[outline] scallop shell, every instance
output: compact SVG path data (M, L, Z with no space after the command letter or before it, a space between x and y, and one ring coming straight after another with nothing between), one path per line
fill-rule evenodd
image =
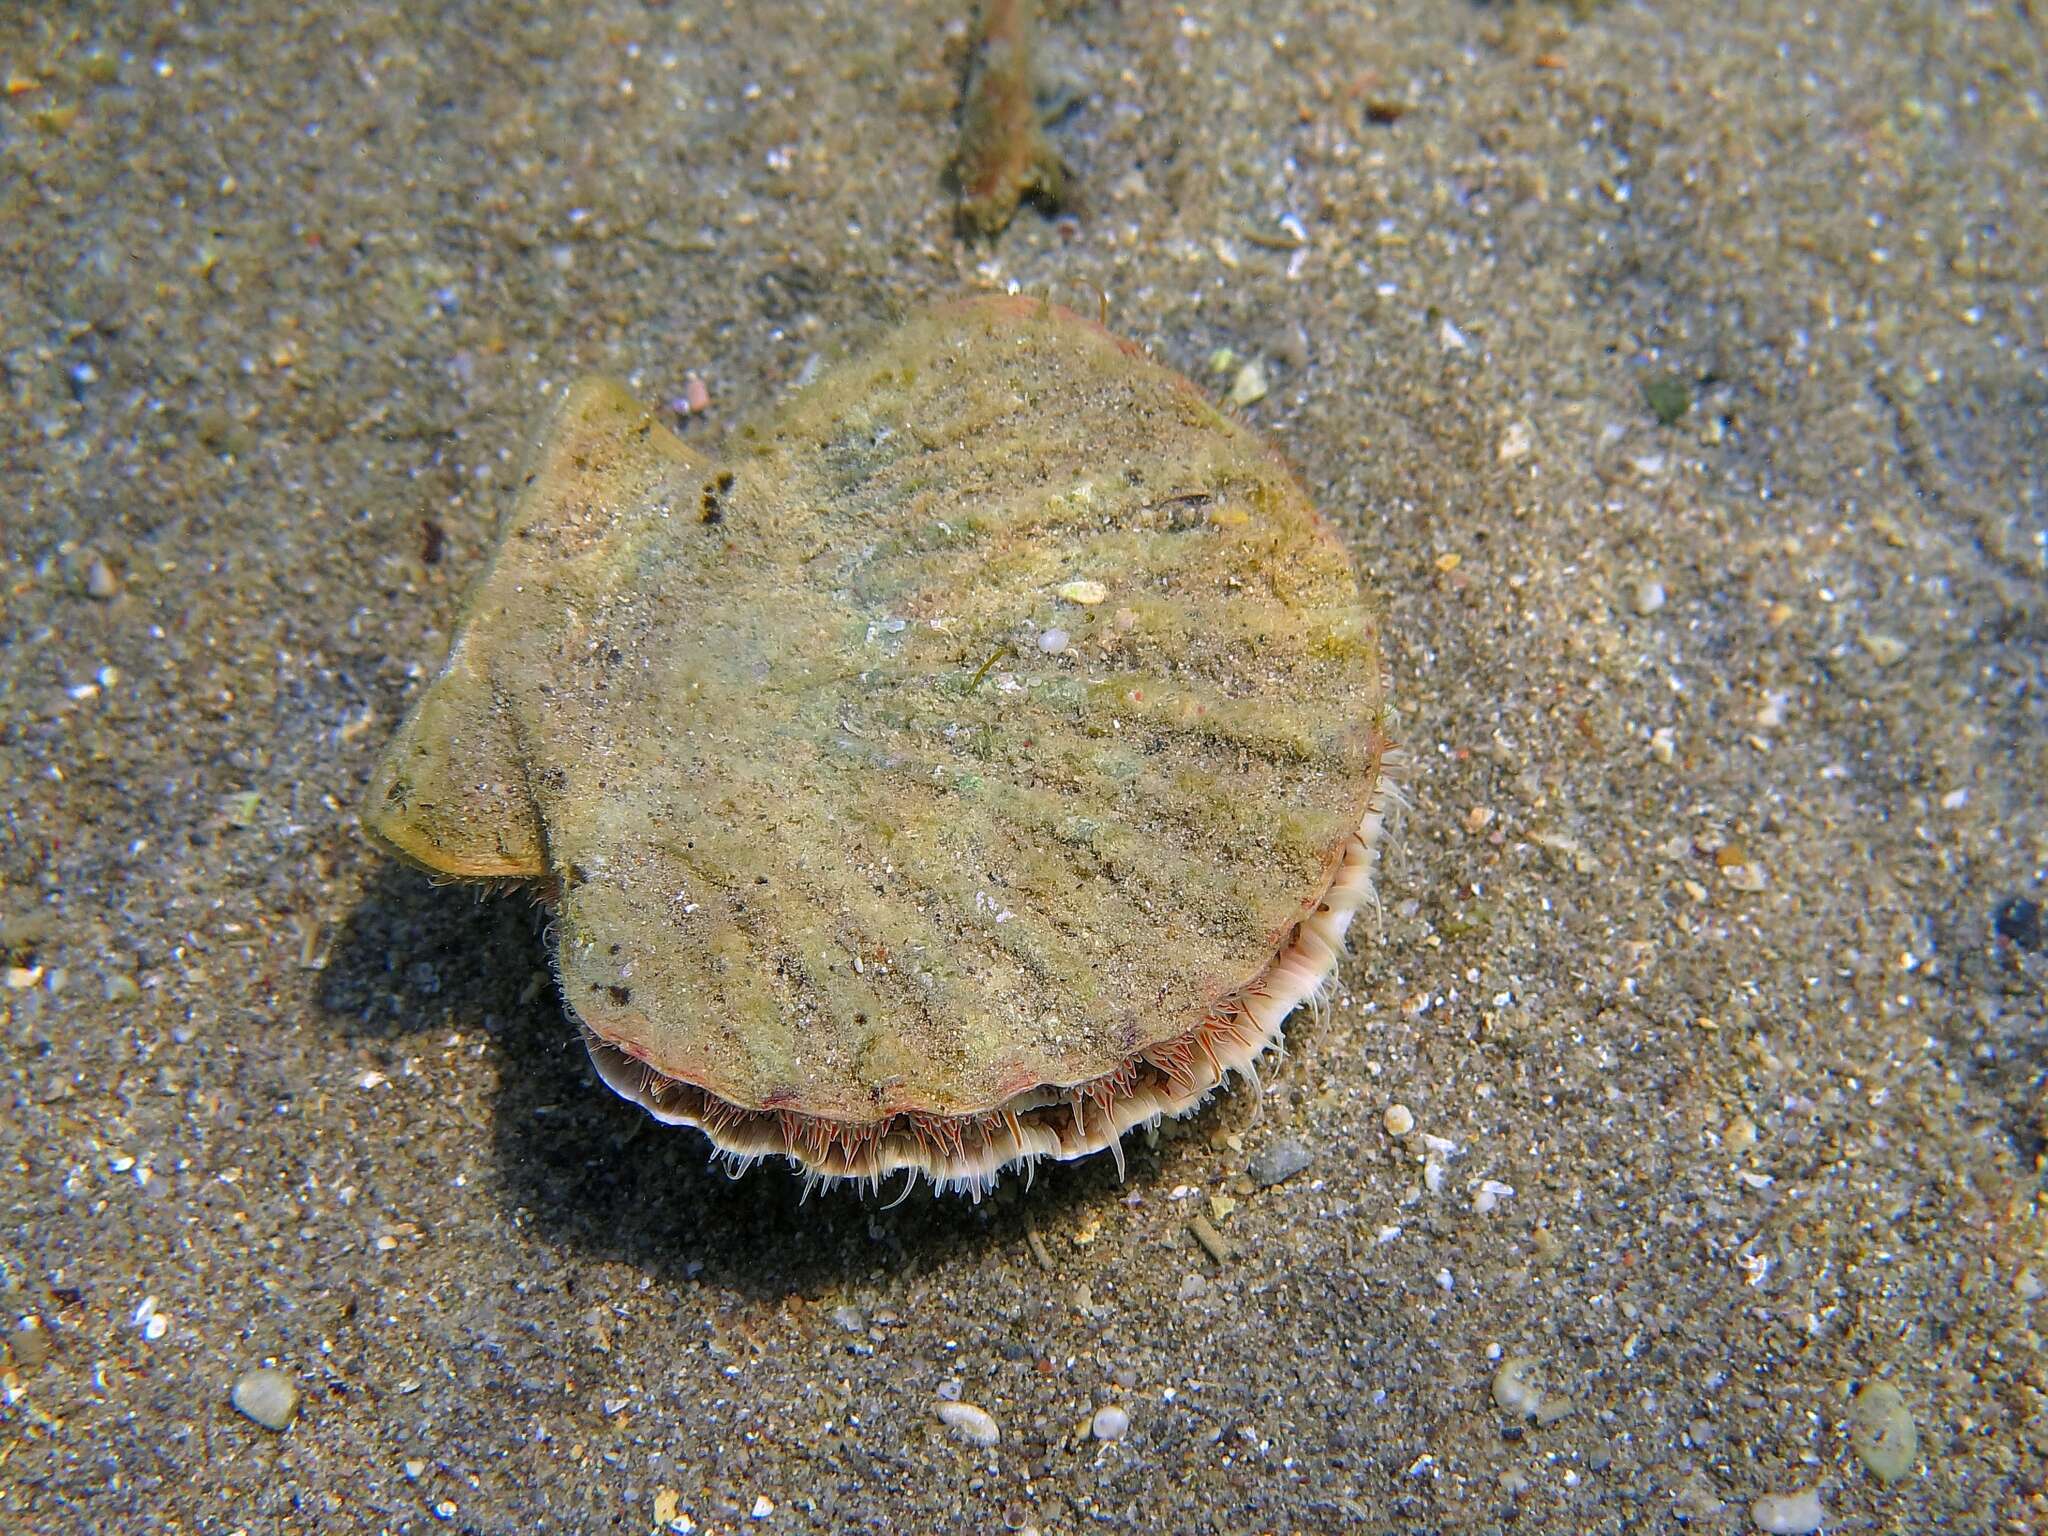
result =
M536 882L550 903L557 975L604 1081L663 1121L696 1126L737 1163L779 1154L816 1178L876 1180L901 1169L977 1195L1007 1166L1114 1150L1129 1128L1188 1110L1277 1042L1284 1018L1330 976L1353 914L1372 901L1376 848L1391 794L1378 634L1348 555L1280 460L1190 384L1098 326L1035 299L953 302L910 321L703 460L616 385L587 380L572 391L466 611L445 668L412 709L374 774L363 824L402 856L446 876Z

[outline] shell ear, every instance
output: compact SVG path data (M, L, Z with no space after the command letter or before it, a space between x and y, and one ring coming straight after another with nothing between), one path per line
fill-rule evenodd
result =
M524 491L502 531L499 550L485 584L500 582L506 566L554 566L585 554L609 532L622 514L634 508L662 481L681 469L702 468L703 461L621 384L608 378L590 375L574 383L547 430ZM482 609L490 594L480 587L471 609Z
M368 833L405 858L437 873L463 878L534 879L548 874L543 823L530 786L516 716L492 679L493 660L510 655L516 666L518 637L532 629L539 590L574 591L619 524L664 478L701 462L627 390L611 380L593 377L577 381L552 420L524 490L503 528L491 564L470 594L446 664L406 717L373 773L361 820Z
M411 710L375 768L361 816L365 829L399 855L433 872L462 878L531 879L547 874L543 827L527 785L508 716L497 708L490 685L467 662L460 639L450 663Z

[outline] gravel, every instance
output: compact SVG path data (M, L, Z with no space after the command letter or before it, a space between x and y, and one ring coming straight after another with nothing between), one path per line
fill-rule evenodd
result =
M1823 1529L1826 1517L1817 1489L1808 1488L1792 1492L1768 1494L1755 1499L1751 1507L1752 1521L1758 1530L1774 1536L1808 1536Z
M1312 1152L1306 1142L1298 1138L1286 1137L1267 1144L1250 1161L1247 1171L1254 1184L1261 1188L1268 1188L1286 1181L1307 1170L1314 1161Z
M1914 1420L1902 1393L1891 1382L1875 1381L1866 1384L1853 1400L1849 1416L1851 1445L1860 1462L1876 1477L1886 1484L1897 1482L1911 1471L1918 1454L1918 1435Z
M279 1370L259 1367L247 1372L237 1379L231 1390L231 1402L240 1413L264 1428L276 1432L282 1432L291 1426L299 1411L300 1393L293 1379Z

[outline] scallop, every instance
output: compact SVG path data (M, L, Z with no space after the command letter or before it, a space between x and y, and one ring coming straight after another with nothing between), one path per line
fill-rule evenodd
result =
M417 700L373 773L362 822L376 841L441 877L533 884L553 911L548 933L560 986L602 1081L661 1121L698 1128L733 1165L785 1157L811 1179L879 1182L899 1172L978 1197L1006 1168L1112 1152L1130 1129L1189 1111L1275 1046L1291 1011L1322 996L1355 915L1371 903L1381 830L1397 802L1377 625L1347 552L1278 456L1188 382L1097 325L1035 298L952 301L911 319L703 458L616 384L590 379L571 390L467 605L445 666Z

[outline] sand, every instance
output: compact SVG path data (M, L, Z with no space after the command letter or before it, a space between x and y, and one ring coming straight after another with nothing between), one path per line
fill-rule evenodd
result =
M78 6L0 15L0 774L0 942L5 944L0 1525L46 1532L976 1530L1207 1532L1744 1529L1824 1510L1831 1529L2019 1531L2048 1516L2042 1179L2048 974L2038 909L2048 862L2048 378L2043 351L2048 141L2042 25L2029 7L1211 4L1055 6L1042 59L1078 206L963 245L943 183L968 33L952 4L293 6ZM597 1084L555 1000L529 905L431 885L364 846L354 809L377 749L434 666L550 402L581 372L616 373L704 441L778 399L810 365L930 297L1011 284L1088 308L1227 397L1286 452L1381 594L1414 808L1327 1020L1297 1020L1278 1071L1155 1140L968 1202L813 1195L772 1169L735 1182ZM1918 1437L1904 1475L1880 1479L1851 1405L1872 1381L1894 1387ZM300 1394L281 1433L235 1409L235 1384L272 1367ZM954 1398L994 1420L992 1447L938 1416ZM285 1417L271 1377L242 1396Z

